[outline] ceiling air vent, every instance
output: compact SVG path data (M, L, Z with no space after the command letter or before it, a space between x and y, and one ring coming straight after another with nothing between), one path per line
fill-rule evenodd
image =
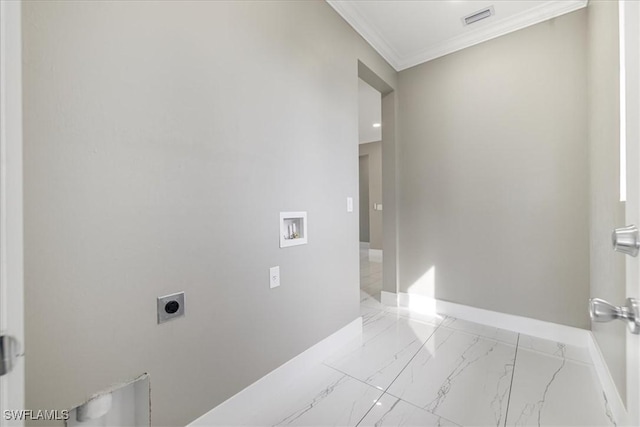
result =
M475 12L462 18L463 25L466 26L490 17L495 14L494 8L495 7L491 6Z

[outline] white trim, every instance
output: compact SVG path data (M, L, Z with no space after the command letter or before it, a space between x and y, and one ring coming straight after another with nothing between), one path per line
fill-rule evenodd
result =
M640 113L640 2L636 1L619 1L621 15L624 19L624 28L626 104L627 182L627 201L625 205L626 224L637 224L640 219L640 176L639 172L640 158L640 125L637 119ZM626 405L628 416L628 425L640 425L640 336L626 333ZM638 259L626 257L626 282L625 291L627 297L636 298L640 297L640 265Z
M355 2L342 1L338 0L326 0L329 5L353 28L397 71L400 71L396 65L401 61L400 56L391 45L387 43L383 36L370 24L366 20L358 10Z
M383 250L373 249L369 249L369 261L372 262L382 262L383 260Z
M611 412L618 425L629 425L629 418L622 398L619 393L616 385L611 375L603 355L593 333L589 331L587 344L591 358L599 380L606 397Z
M360 242L360 249L364 250L368 250L370 246L370 243L368 242Z
M367 22L358 9L358 2L352 2L333 0L326 0L397 72L414 66L509 33L551 19L587 6L587 0L571 0L549 1L522 13L500 20L496 20L493 25L481 28L430 46L425 49L414 54L401 57L397 52L384 38L373 25Z
M381 291L381 304L388 306L398 306L398 294L390 292L385 291Z
M619 180L620 202L626 202L627 198L627 149L626 132L627 126L626 122L627 118L626 109L627 104L626 99L626 50L625 46L627 37L625 31L625 1L618 1L619 19L619 101L620 105L619 116L619 124L620 128L619 137L619 153L620 157L619 164Z
M400 71L414 66L463 49L504 35L577 10L587 6L587 0L572 0L570 1L551 1L517 15L497 21L492 25L448 40L444 43L437 44L406 58L398 64Z
M398 306L409 308L418 312L443 314L457 318L512 331L580 347L587 347L590 334L588 330L558 324L521 316L497 312L436 299L417 294L397 293ZM393 296L382 296L386 300L393 301Z
M246 410L247 402L257 401L260 397L271 393L277 385L289 382L307 369L310 365L321 363L334 353L337 349L345 346L362 337L362 316L358 318L328 337L308 349L269 373L233 396L189 424L188 427L205 426L211 425L210 420L215 419L218 411L229 412Z
M23 259L23 245L22 142L22 94L21 1L9 1L1 0L0 6L0 245L0 332L10 335L17 339L21 352L12 371L0 378L0 415L6 410L15 410L24 409L24 359L23 354L24 334ZM7 421L1 415L0 426L24 426L24 421Z

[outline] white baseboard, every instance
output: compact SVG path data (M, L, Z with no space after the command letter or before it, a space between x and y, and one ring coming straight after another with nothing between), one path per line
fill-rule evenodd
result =
M421 295L402 293L394 293L382 291L381 300L384 305L406 307L421 313L442 314L499 328L513 331L536 337L581 347L588 348L595 369L608 402L612 414L618 425L627 425L628 415L599 347L591 331L520 316L497 312L439 300Z
M591 358L598 377L604 392L610 409L618 426L624 426L629 425L629 419L624 402L620 395L608 368L607 364L593 333L589 331L588 347Z
M382 262L383 260L383 250L373 249L369 249L369 261L376 262Z
M369 249L370 245L370 243L368 242L360 242L360 249Z
M520 333L582 347L587 347L590 334L587 330L515 315L497 312L459 304L427 297L422 295L402 293L395 294L383 291L382 300L387 301L397 300L399 306L410 308L418 312L442 314L499 328L511 330Z
M235 411L246 411L247 402L257 401L260 397L270 393L279 384L291 382L311 365L321 363L334 353L337 349L349 344L362 335L362 317L359 317L339 330L280 366L222 403L189 424L187 427L210 426L209 420L216 419L218 410L224 413L231 413Z
M381 291L381 302L383 305L392 306L397 306L398 304L398 297L396 293L393 293L385 291Z

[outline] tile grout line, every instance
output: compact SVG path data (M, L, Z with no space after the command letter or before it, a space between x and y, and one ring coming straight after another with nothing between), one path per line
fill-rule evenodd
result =
M422 407L407 400L405 400L389 392L385 392L385 394L389 396L399 400L408 405L413 406L413 407L430 414L441 419L445 420L453 425L457 426L462 427L459 423L451 421L451 420L445 417L430 411Z
M587 367L594 367L593 363L583 361L577 358L570 357L564 356L566 357L560 357L555 354L533 348L528 348L526 347L522 350L532 353L545 357L547 357L558 360L565 360L568 362L576 364Z
M511 394L513 385L513 381L515 376L516 364L519 345L520 334L518 333L513 365L511 382L510 383L509 392L506 411L505 413L505 417L504 426L506 427L507 422L510 403Z
M435 335L436 331L440 328L441 323L436 326L434 330L418 349L415 354L411 357L407 363L390 383L383 391L379 399L383 397L387 392L391 386L399 377L423 348L430 339ZM354 427L358 427L375 406L376 404L375 402L369 409L362 417ZM397 398L401 401L403 399ZM396 397L390 394L388 394L391 396Z
M341 374L357 381L369 387L376 389L376 390L384 392L384 390L382 390L368 383L341 370L324 362L323 361L322 365L335 371Z

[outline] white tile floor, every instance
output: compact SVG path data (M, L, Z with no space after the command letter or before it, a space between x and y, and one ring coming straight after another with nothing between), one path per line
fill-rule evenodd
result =
M569 346L444 316L417 315L405 309L384 307L380 303L382 264L369 262L365 252L362 258L361 311L364 329L362 342L337 351L335 355L317 366L309 366L293 383L287 384L247 406L253 409L218 420L213 420L207 425L270 426L292 425L301 426L597 426L614 425L586 349Z

